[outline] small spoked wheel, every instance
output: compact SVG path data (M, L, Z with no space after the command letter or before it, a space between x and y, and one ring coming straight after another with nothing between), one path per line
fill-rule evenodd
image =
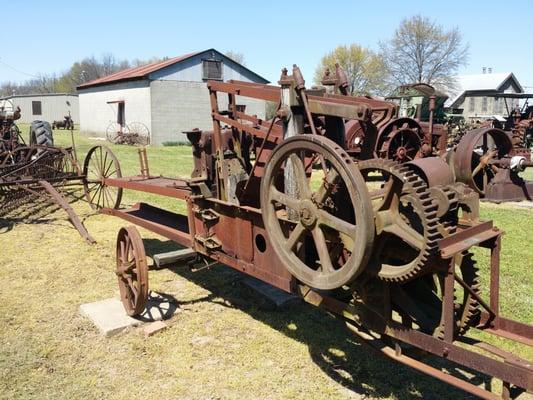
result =
M122 196L122 188L113 187L106 185L106 179L114 178L118 178L122 177L119 161L110 149L104 146L96 146L90 149L85 159L83 169L84 181L83 181L86 198L92 208L98 210L102 208L119 208Z
M367 190L361 175L354 162L345 151L332 141L322 136L299 135L286 140L274 150L267 164L261 185L261 206L263 219L270 243L279 259L294 277L313 288L324 290L334 289L349 283L363 271L367 263L374 234L373 214Z
M122 227L117 235L116 256L116 272L120 292L121 300L127 314L132 316L141 314L144 310L147 302L149 291L148 274L148 270L144 246L138 230L134 226Z

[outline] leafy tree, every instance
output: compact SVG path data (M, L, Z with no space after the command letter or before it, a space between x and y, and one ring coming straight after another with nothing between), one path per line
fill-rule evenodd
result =
M320 63L315 72L315 82L319 85L326 70L335 71L335 64L338 63L347 74L349 91L351 95L383 94L387 88L385 79L386 69L380 57L371 50L363 47L357 44L339 46L322 57Z
M463 44L461 32L456 28L446 30L435 22L426 17L418 15L403 20L391 39L380 44L382 56L393 84L398 85L413 83L424 83L444 88L451 88L455 85L453 77L457 72L460 66L468 64L468 44Z

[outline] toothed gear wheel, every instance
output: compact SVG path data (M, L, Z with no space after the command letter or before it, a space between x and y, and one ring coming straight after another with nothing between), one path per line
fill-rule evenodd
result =
M430 193L424 181L412 171L394 161L379 159L360 161L358 165L369 190L372 201L376 228L376 235L372 259L369 265L370 270L383 280L393 282L407 282L423 274L430 272L430 264L437 252L437 241L443 236L439 231L439 221L437 217L437 206L431 199ZM376 172L383 183L379 188L375 188Z
M420 330L440 339L444 338L444 316L442 312L442 308L445 272L437 272L410 282L402 287L404 294L409 297L409 303L399 299L392 299L401 311L411 316L415 323L419 325ZM469 328L476 325L479 319L479 304L476 298L468 291L463 288L460 284L456 283L455 287L454 316L454 337L466 333ZM455 256L455 273L476 293L480 293L480 281L479 270L471 252L465 251Z
M458 195L456 191L454 190L452 185L446 185L444 186L435 186L430 188L429 191L432 199L435 203L437 207L437 217L441 218L448 214L453 214L457 209L459 201Z

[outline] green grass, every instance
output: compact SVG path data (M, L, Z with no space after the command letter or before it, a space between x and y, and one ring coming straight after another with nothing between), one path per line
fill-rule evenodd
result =
M115 238L119 228L127 223L116 218L95 214L83 200L72 204L98 243L93 246L86 245L69 223L63 211L48 206L32 216L34 209L23 209L0 223L0 279L3 283L0 293L0 399L357 399L453 399L466 398L462 392L378 356L353 340L339 321L310 305L299 304L285 310L271 311L261 307L261 300L240 284L241 275L225 267L191 273L184 266L150 272L151 289L176 297L181 312L168 321L169 328L146 340L138 328L109 339L102 338L89 321L79 314L78 305L119 295L113 271ZM533 323L531 292L533 276L533 250L530 244L533 211L515 206L481 204L482 217L491 219L506 232L503 240L501 293L503 314L528 323ZM172 176L188 176L193 166L190 146L148 147L151 173ZM138 155L135 147L110 145L121 161L123 175L138 174ZM124 198L125 206L141 200L178 210L183 209L181 201L128 191ZM174 244L145 230L140 229L148 253L174 249ZM75 131L78 155L81 160L92 145L107 143L82 137ZM70 133L56 130L55 138L58 145L69 145ZM487 280L486 254L478 254L485 284ZM502 344L524 355L527 349Z

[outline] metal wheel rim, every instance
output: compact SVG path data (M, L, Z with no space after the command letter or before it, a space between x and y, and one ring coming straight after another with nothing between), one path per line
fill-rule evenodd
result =
M371 199L375 218L377 235L374 243L373 256L370 263L374 273L383 280L397 282L405 282L427 272L428 267L436 251L436 240L438 236L436 214L436 209L429 200L430 194L423 180L406 167L391 160L374 159L362 161L359 166L365 182L370 182L370 173L379 171L385 179L381 188L369 188L369 195ZM400 249L409 249L405 260L400 261L400 257L405 256L398 251L389 251L394 244Z
M387 145L387 141L390 143L395 136L400 132L409 131L418 138L418 148L416 149L415 156L421 148L422 142L422 137L420 136L421 128L419 124L414 120L410 118L399 118L389 122L384 126L379 131L374 154L376 158L384 158L393 159L390 155L390 150Z
M484 156L489 157L488 150L488 138L490 137L493 141L497 150L491 158L502 158L508 154L512 149L512 142L508 135L502 130L493 128L480 128L469 132L462 136L455 150L454 163L454 167L457 180L468 185L482 195L485 193L485 189L495 174L490 165L483 166L481 161ZM476 146L481 142L481 148L486 142L487 151L481 157L475 152ZM479 178L479 174L483 174L480 182Z
M128 127L126 124L122 125L117 123L118 122L111 122L106 129L106 137L110 142L115 144L116 143L120 141L121 135L125 135L128 134Z
M145 309L149 293L148 270L145 251L143 243L137 229L133 226L130 226L121 228L117 236L116 253L116 271L121 299L124 307L128 315L132 316L141 314Z
M368 261L374 234L374 229L370 202L364 183L355 163L351 159L337 144L327 138L318 136L297 136L284 141L280 146L276 147L269 160L261 184L261 205L264 222L269 240L280 260L293 276L313 288L326 290L337 288L350 282L362 272ZM300 217L288 239L284 234L274 206L275 180L278 176L282 164L290 157L297 153L306 150L321 154L327 161L332 163L348 190L352 203L355 216L355 223L351 223L353 227L345 230L353 233L353 248L346 262L336 270L329 268L324 250L328 248L323 227L325 215L322 210L317 212L318 218L315 227L305 227L303 214L312 207L309 203L309 196L300 196L298 202L300 209ZM315 270L310 267L297 256L293 247L297 246L302 235L311 232L320 262L320 270ZM301 191L305 190L302 185L309 185L300 179L298 184ZM298 168L300 177L304 172L303 165ZM348 225L339 225L337 220L337 225L347 229ZM318 189L316 193L322 190Z
M122 188L113 188L105 185L104 180L111 177L118 178L122 177L119 161L110 149L105 146L96 146L90 149L84 161L83 173L84 177L83 181L86 198L92 208L98 210L107 206L109 208L119 208L122 196Z

